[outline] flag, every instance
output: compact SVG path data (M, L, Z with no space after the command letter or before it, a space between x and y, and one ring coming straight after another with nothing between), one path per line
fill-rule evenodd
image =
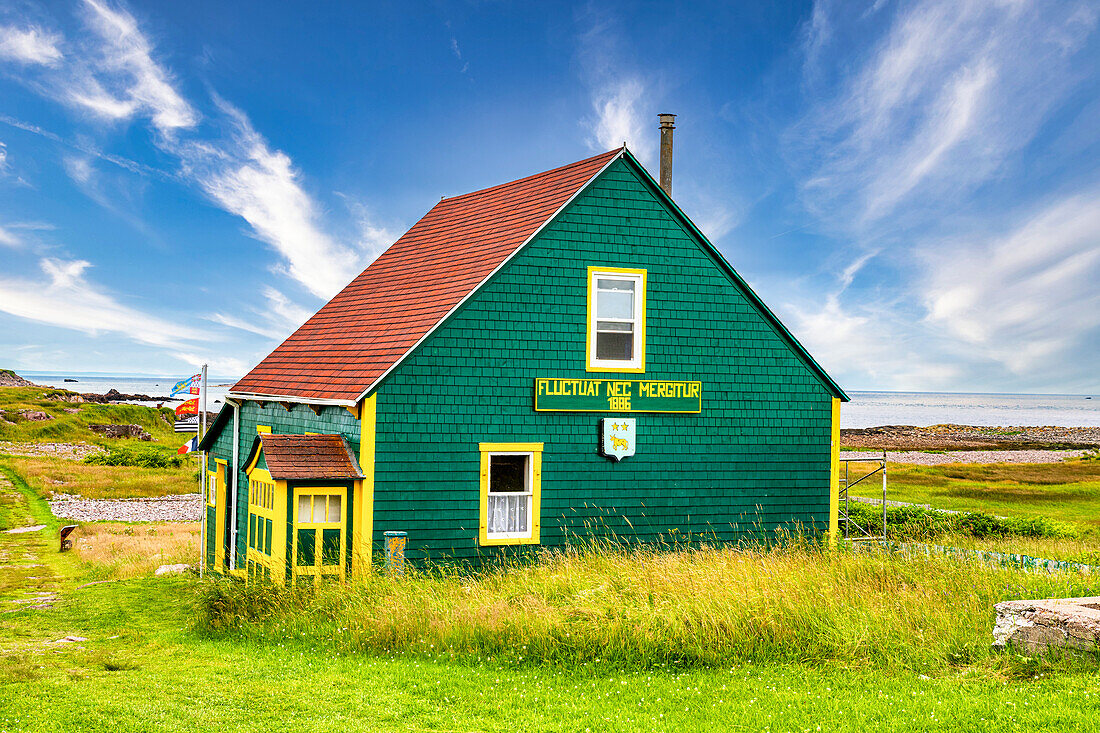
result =
M181 455L197 450L198 436L195 436L183 445L178 449L177 453Z
M180 381L175 384L169 397L175 397L177 394L184 393L195 395L199 394L201 379L201 373Z
M198 398L193 398L182 403L174 409L176 416L198 414Z

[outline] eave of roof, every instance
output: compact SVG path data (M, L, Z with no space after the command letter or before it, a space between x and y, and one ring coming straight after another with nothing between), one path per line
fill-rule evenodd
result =
M232 406L228 403L224 403L215 418L198 444L197 450L202 451L209 451L221 430L231 417L232 411Z

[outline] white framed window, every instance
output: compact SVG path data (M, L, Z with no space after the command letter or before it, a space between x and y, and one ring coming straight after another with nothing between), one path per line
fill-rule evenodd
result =
M618 371L643 372L645 363L646 297L646 270L590 267L588 284L587 371Z
M480 540L482 545L505 544L534 544L539 542L541 471L542 444L492 444L482 443L481 448L481 525Z

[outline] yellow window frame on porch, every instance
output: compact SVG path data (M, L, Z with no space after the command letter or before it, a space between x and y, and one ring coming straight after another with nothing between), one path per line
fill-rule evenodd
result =
M540 544L541 470L544 443L480 443L480 507L479 542L481 546L517 545ZM530 484L531 505L528 517L530 532L529 536L491 537L489 531L489 515L490 461L492 455L524 455L529 457L528 480Z
M286 549L286 522L284 517L286 501L286 482L274 479L267 469L258 467L263 452L261 448L245 470L248 487L247 517L245 526L246 540L245 565L242 569L249 580L262 579L281 583L285 575Z
M294 488L292 546L290 559L294 584L301 584L303 580L315 584L324 577L337 576L342 581L346 576L348 537L347 527L348 489L343 486L310 486ZM339 530L338 563L326 565L324 561L326 531ZM304 531L314 533L312 544L312 561L308 564L300 564L300 534ZM339 519L331 517L332 497L340 497ZM303 499L307 500L309 521L303 521ZM316 514L320 507L320 515ZM315 521L319 518L325 521Z

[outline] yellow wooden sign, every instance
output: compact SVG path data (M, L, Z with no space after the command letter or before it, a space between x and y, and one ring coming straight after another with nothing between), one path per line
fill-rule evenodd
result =
M702 382L696 381L536 378L535 383L535 410L540 411L636 412L677 413L701 413Z

